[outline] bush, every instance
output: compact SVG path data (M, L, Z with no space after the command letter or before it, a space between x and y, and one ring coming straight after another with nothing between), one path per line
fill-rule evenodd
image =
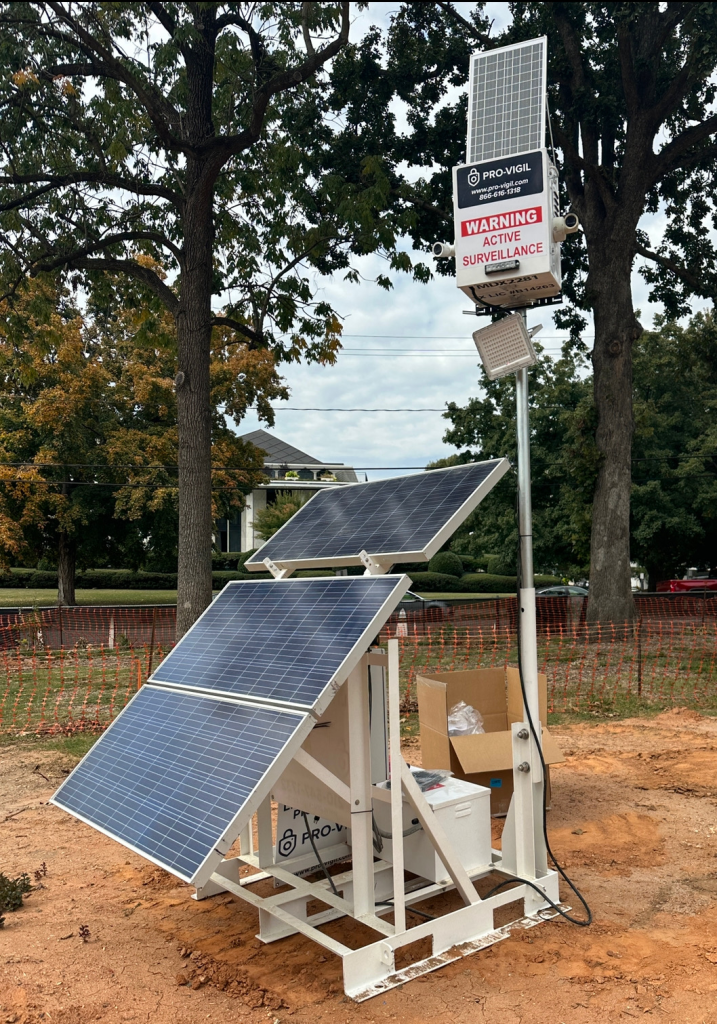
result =
M462 576L464 572L464 568L463 563L459 555L451 551L440 551L428 562L428 571L433 573L446 574L458 578Z
M392 567L392 572L397 573L405 573L412 576L415 573L424 572L428 570L428 562L407 562L405 563L397 563ZM364 572L363 567L361 567L361 572Z
M240 563L243 564L243 559L247 556L243 553L239 552L228 552L216 553L212 553L212 571L238 571Z
M487 573L470 573L463 576L459 582L461 591L467 593L502 593L515 592L517 585L517 576L506 576Z
M535 587L538 588L561 585L562 581L559 577L551 575L546 575L537 575L534 577Z
M420 572L410 572L412 583L411 589L416 591L431 592L460 592L461 588L461 581L453 575L427 571Z

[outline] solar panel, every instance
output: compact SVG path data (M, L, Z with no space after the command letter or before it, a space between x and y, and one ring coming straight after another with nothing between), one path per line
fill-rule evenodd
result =
M408 577L395 575L230 582L154 672L152 682L310 709L320 714L367 649L407 589Z
M208 878L313 727L313 719L305 714L145 686L141 689L52 797L53 803L188 882L199 884Z
M532 40L472 55L470 64L467 154L467 163L480 162L542 148L544 144L546 80L546 37Z
M402 561L427 560L435 553L508 470L507 459L489 461L325 490L318 493L244 564L250 569L264 569L263 559L267 557L281 567L361 565L360 552L364 550L387 568Z

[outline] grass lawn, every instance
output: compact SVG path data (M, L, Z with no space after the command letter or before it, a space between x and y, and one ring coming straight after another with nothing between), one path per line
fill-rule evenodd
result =
M77 605L137 605L176 604L177 594L176 590L159 590L77 589L76 594ZM16 607L51 606L56 605L57 589L9 588L0 588L0 608Z

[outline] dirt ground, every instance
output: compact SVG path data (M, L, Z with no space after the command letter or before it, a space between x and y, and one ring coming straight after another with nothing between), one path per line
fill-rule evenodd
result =
M45 802L74 761L68 755L26 744L0 748L0 870L11 875L48 867L40 885L0 931L0 1024L86 1024L90 1021L189 1024L211 1020L277 1024L403 1021L576 1024L652 1017L681 1024L717 1023L717 722L683 709L652 718L551 728L568 757L553 772L553 808L549 816L553 847L590 901L596 922L588 929L551 921L358 1006L344 997L339 960L299 935L267 946L256 941L257 912L228 894L197 903L188 887ZM90 930L86 941L79 935L82 925Z

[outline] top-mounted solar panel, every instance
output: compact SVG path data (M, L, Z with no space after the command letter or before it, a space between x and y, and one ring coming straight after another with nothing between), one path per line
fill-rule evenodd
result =
M268 558L280 568L335 567L361 564L361 552L365 551L386 570L394 564L409 561L427 561L434 555L509 469L507 458L365 483L327 489L318 493L245 563L246 568L256 571L264 569L264 559Z
M470 64L467 152L466 163L478 163L543 148L546 118L545 102L546 92L546 36L473 55Z

